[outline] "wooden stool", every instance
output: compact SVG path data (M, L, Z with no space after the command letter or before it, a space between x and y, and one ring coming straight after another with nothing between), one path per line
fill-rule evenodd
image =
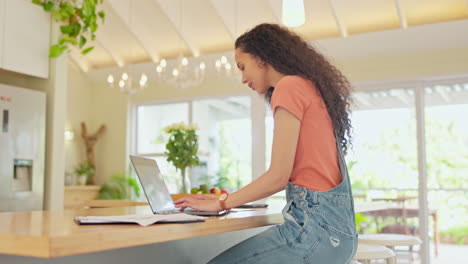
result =
M412 255L412 246L419 245L423 242L418 238L413 236L398 234L387 234L381 233L379 234L367 234L359 235L358 238L359 243L363 243L375 245L385 246L391 248L394 252L396 246L407 246L411 249L409 251L411 255L411 260L413 260ZM396 262L396 256L395 258L395 264Z
M369 264L370 260L377 259L386 259L386 263L389 264L394 264L394 260L395 254L392 250L384 246L375 245L367 244L359 242L357 250L355 255L352 260L356 260L360 261L365 264Z

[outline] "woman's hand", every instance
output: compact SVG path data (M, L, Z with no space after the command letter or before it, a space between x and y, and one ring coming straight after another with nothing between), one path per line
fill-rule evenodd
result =
M182 211L186 209L184 208L191 208L198 211L207 211L214 212L221 211L222 209L217 198L213 196L203 195L192 195L190 196L186 196L174 202L175 207L180 209Z

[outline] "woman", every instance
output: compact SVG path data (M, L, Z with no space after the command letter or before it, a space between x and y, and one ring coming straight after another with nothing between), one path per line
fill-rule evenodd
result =
M218 211L224 208L231 208L266 197L284 189L287 195L287 204L283 211L285 222L250 238L234 246L213 259L209 263L295 263L344 264L350 262L355 253L357 245L353 202L350 183L344 159L350 137L351 126L349 117L350 95L350 85L346 78L319 53L296 34L283 27L273 24L260 24L237 39L235 43L235 57L237 65L242 73L242 82L258 93L264 94L274 114L274 133L271 166L265 173L248 185L230 195L222 201L204 196L183 198L175 202L176 207L183 209L190 207L197 210Z

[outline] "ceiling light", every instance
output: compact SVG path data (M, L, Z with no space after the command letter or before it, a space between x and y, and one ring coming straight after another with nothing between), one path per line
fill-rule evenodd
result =
M125 71L122 75L122 78L124 81L128 80L128 75Z
M221 62L222 64L226 64L227 62L227 58L224 56L221 57Z
M282 13L282 21L284 25L291 27L295 27L303 25L305 22L305 17L304 4L303 0L283 0Z
M109 84L112 84L114 81L114 79L112 75L110 74L109 73L107 80Z
M181 62L183 66L187 66L188 64L188 59L185 57L183 57L181 61Z

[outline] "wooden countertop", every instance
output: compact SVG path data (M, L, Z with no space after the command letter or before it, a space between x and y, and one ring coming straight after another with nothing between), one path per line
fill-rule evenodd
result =
M101 251L156 243L189 238L258 227L282 223L281 204L264 209L235 209L227 215L219 217L210 217L205 222L177 224L157 224L145 227L134 224L88 225L78 225L73 221L73 216L98 215L152 214L149 206L120 207L56 211L45 211L0 213L0 254L4 254L45 258L53 258Z
M226 232L278 224L283 222L281 211L286 201L268 201L270 206L265 209L233 209L231 213L225 216L208 218L206 222L175 224L157 224L145 227L134 224L88 225L78 225L73 221L73 216L98 215L151 214L149 206L120 207L54 211L45 211L0 213L0 254L4 254L45 258L53 258L101 251L163 242L209 235ZM368 204L362 205L356 204L356 211L366 211Z

